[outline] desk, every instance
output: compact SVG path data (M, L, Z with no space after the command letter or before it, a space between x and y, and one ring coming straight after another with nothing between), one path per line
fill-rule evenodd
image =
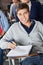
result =
M28 55L24 56L20 56L12 57L7 57L10 58L12 61L13 65L15 65L14 59L15 61L15 59L19 59L19 61L20 63L21 59L29 56L36 56L38 54L30 54L27 56Z
M22 60L23 57L23 59L29 56L34 56L38 54L31 54L32 45L28 45L30 46L18 46L14 49L11 50L7 55L7 57L14 60L15 59L22 59L18 61L21 61Z
M30 54L25 56L19 56L13 57L9 57L7 58L13 59L22 58L30 56L35 56L39 54L32 53L34 54Z

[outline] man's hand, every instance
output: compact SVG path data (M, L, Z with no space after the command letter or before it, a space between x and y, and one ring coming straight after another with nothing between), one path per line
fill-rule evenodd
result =
M13 42L8 44L8 49L14 49L16 47L16 43L12 41Z

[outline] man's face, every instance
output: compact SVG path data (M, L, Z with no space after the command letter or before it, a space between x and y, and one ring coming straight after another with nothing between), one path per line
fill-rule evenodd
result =
M24 24L28 22L29 18L29 13L26 8L24 9L22 9L17 12L17 15L20 21L20 22Z
M21 0L22 3L27 3L31 0Z

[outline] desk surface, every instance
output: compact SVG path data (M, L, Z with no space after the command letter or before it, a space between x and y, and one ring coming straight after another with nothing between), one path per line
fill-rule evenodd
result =
M31 56L35 56L39 55L34 53L32 54L27 55L23 56L19 56L13 57L9 57L7 58L13 59L22 58Z

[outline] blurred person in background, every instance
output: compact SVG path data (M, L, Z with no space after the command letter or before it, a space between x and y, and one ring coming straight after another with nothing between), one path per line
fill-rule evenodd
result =
M12 2L10 9L10 13L9 18L11 23L12 23L12 19L15 19L16 22L20 21L19 20L16 14L17 5L19 4L20 0L13 0L13 4Z
M0 10L0 37L3 37L5 33L6 33L9 28L9 24L7 18L1 9Z
M8 22L7 18L3 12L0 6L0 40L2 38L9 28L10 26ZM0 65L3 65L3 51L0 47Z
M29 6L30 14L30 19L34 19L41 22L43 25L43 17L42 6L40 2L36 0L19 0L23 3L25 3Z

